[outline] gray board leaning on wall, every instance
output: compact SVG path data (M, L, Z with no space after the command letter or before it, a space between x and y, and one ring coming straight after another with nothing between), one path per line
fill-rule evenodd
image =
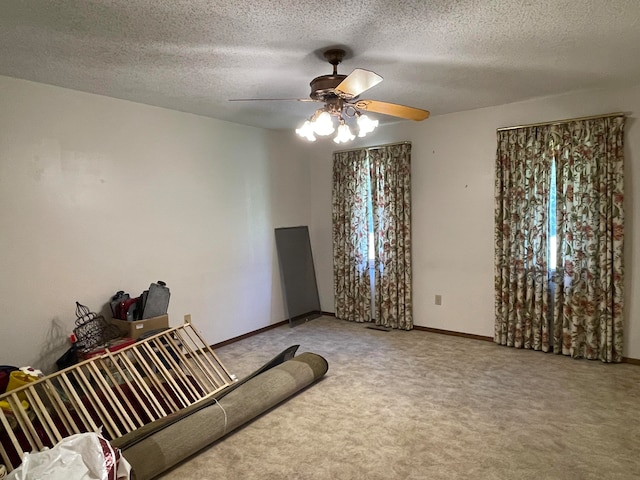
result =
M288 317L291 327L296 322L309 320L321 316L321 311L309 234L308 226L297 226L299 227L275 228L275 234L277 251L279 260L284 299Z

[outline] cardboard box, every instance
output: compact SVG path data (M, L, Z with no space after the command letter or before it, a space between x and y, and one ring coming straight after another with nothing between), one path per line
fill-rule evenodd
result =
M163 316L154 317L147 319L135 321L127 321L115 319L110 320L115 325L120 329L124 336L135 339L150 331L163 328L169 327L168 315L161 315Z

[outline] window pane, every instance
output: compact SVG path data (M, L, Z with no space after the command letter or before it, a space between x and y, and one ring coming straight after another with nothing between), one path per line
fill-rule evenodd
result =
M555 157L552 161L550 180L549 199L549 256L548 254L549 262L549 269L555 270L556 266L556 245L557 247L556 240L556 164Z
M374 236L373 205L372 196L371 175L367 175L367 192L368 214L368 258L370 261L375 259L375 241Z
M375 258L374 243L374 233L371 231L369 231L368 236L368 259L370 260L374 260Z

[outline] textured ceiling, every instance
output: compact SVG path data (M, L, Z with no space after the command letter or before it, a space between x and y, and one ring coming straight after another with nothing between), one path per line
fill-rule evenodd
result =
M361 96L428 109L435 115L583 89L640 84L640 0L434 0L430 1L344 0L309 1L305 0L57 0L1 0L0 5L0 74L266 128L292 128L313 112L318 104L298 102L228 102L233 98L293 98L309 96L309 80L332 71L320 53L328 46L346 46L350 54L338 70L346 75L355 68L371 69L386 79Z

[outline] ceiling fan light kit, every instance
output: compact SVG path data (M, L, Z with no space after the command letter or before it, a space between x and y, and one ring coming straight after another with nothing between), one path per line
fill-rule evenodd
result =
M316 141L315 135L322 136L329 136L337 130L334 126L332 117L336 117L338 121L337 135L333 139L336 144L345 143L354 139L355 137L345 119L356 117L356 121L358 129L358 137L364 137L378 126L379 120L373 120L365 114L363 114L352 105L340 100L335 108L332 104L326 104L325 107L319 109L295 131L298 135L310 141Z
M305 121L296 131L298 135L310 141L316 141L316 135L321 136L326 136L330 135L336 131L332 116L336 116L338 119L337 135L333 138L335 143L345 143L355 138L343 115L343 111L336 112L321 108L314 113L311 118ZM350 116L357 115L358 133L358 137L364 137L367 133L371 132L377 127L379 122L357 112L356 114L351 114Z
M324 51L324 57L333 67L333 74L316 77L310 82L311 90L309 98L303 99L290 99L301 101L315 101L324 103L323 107L319 109L295 131L298 135L312 142L316 140L316 136L328 136L335 132L334 118L338 121L337 133L333 140L338 144L348 142L356 138L346 120L355 119L358 129L358 137L364 137L378 126L379 122L368 117L363 111L373 112L405 119L420 121L426 119L429 115L428 110L374 100L360 100L359 95L381 82L383 78L372 71L361 69L356 69L347 76L337 74L337 65L340 64L346 53L343 49L334 48ZM268 99L242 99L247 101Z

